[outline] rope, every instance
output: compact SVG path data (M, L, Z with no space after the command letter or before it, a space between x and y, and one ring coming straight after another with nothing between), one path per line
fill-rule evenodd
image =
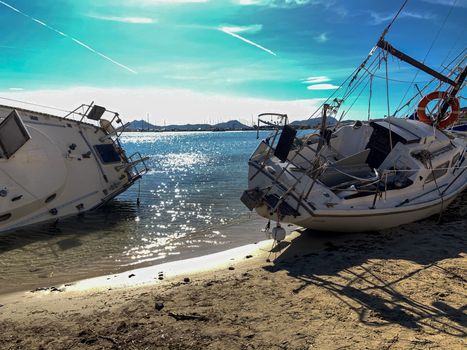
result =
M353 179L364 182L370 182L379 181L379 178L375 178L369 179L362 178L351 175L345 172L340 170L337 168L331 166L328 168L331 168L336 171Z
M407 172L415 172L421 170L426 170L426 168L413 168L411 169L387 169L383 170L383 173L388 173L388 174L392 172L394 173ZM465 169L467 168L467 164L466 166L452 167L436 168L436 170L446 170L461 169ZM351 175L341 171L338 172L340 172L351 177ZM369 180L367 179L361 179L367 181ZM337 170L337 168L332 168L335 170ZM332 167L332 165L330 166L327 167Z
M140 201L141 185L141 180L139 180L138 183L138 194L136 203L139 208L140 205Z

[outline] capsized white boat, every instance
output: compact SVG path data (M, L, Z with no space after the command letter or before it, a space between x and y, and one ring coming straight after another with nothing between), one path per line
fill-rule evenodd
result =
M321 129L313 134L298 137L295 129L287 123L287 115L270 114L280 119L277 123L265 121L265 114L259 116L258 125L262 122L272 127L280 125L267 139L262 141L249 160L248 188L243 194L241 200L250 210L255 210L263 217L277 221L277 225L273 230L273 237L279 240L283 238L285 233L279 222L291 223L304 227L318 230L348 232L378 230L413 222L442 212L467 186L466 140L446 130L459 116L460 105L458 95L462 90L467 71L464 56L449 71L449 76L437 72L396 49L384 40L385 31L375 47L359 68L349 77L349 83L344 85L322 107ZM403 104L407 111L416 111L417 118L395 117L396 113L382 119L372 119L369 107L367 120L348 123L342 122L343 112L337 125L328 126L326 120L337 113L350 97L356 95L369 84L370 89L368 106L371 106L371 85L377 69L386 66L389 53L432 76L433 80L418 91L416 96ZM437 91L424 95L424 91L433 88Z
M148 170L139 152L127 157L119 141L119 137L125 127L117 113L108 111L103 107L91 104L82 106L62 117L10 106L0 105L0 233L25 226L47 221L54 221L61 218L82 213L99 207L127 189ZM111 115L110 121L101 117L107 115Z

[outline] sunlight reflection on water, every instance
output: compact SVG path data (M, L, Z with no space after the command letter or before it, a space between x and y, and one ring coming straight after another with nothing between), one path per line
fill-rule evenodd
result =
M72 276L78 278L82 275L120 270L127 266L145 264L178 256L188 251L195 251L207 247L227 245L233 239L223 234L222 226L247 219L249 213L239 199L247 181L247 160L258 144L253 132L189 132L185 133L125 133L122 138L122 144L128 155L138 151L151 158L147 163L151 170L143 179L104 208L81 217L64 220L54 232L48 225L23 230L0 237L0 266L2 273L0 280L28 281ZM142 204L138 207L135 202L138 195ZM250 237L244 237L246 244Z

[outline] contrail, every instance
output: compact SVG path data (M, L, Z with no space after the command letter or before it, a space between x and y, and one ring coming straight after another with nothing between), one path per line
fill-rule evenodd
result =
M243 37L239 35L229 31L227 29L223 28L220 28L218 29L225 33L241 40L262 50L274 56L278 56L274 52L262 46Z
M45 27L55 32L60 35L69 39L73 41L77 44L94 53L116 65L134 74L137 74L137 72L129 67L122 64L116 61L86 44L56 29L37 19L21 11L5 2L0 0L0 4L1 4L18 13Z

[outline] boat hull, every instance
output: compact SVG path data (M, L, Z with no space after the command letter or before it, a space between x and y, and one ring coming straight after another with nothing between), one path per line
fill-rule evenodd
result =
M392 209L373 211L363 211L349 212L346 214L337 214L331 211L327 212L316 213L304 220L286 219L301 227L320 231L335 232L362 232L375 231L395 227L425 219L434 215L440 214L455 200L456 195L446 199L443 202L431 203L415 208L407 208L402 211L395 211ZM266 207L257 208L258 214L269 219L274 219L274 217L270 216Z
M6 106L0 106L0 119L4 120L12 114L16 112L16 123L22 122L30 138L10 156L0 157L0 182L3 186L0 201L0 232L6 232L28 226L45 222L52 222L70 216L82 214L101 206L130 187L142 174L133 168L131 158L127 156L115 137L110 137L106 130L98 126L80 121L62 118L37 112Z
M353 137L352 133L365 132L371 138L373 126L367 124L357 129L343 127L336 132L337 136L333 141L334 145L326 157L325 170L315 176L312 167L315 160L314 153L309 151L304 147L290 151L287 159L283 161L274 156L274 149L265 142L261 143L249 161L249 185L242 198L245 205L267 219L288 223L315 230L337 232L356 232L381 230L414 222L441 213L467 187L467 156L465 140L450 138L438 131L435 135L420 122L392 121L411 133L405 133L410 142L400 142L386 153L377 172L368 168L369 142L365 140L358 145L359 137ZM431 157L429 161L417 158L421 151ZM341 151L337 161L334 152L338 147ZM347 144L339 145L342 140L349 140ZM348 155L342 153L352 148ZM299 157L295 156L296 152L301 152ZM426 145L430 141L429 152ZM340 140L341 134L347 136Z

